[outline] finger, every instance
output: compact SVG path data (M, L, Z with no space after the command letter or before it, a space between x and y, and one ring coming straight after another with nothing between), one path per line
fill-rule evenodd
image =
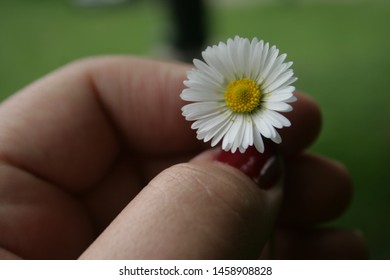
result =
M164 152L186 150L193 150L199 143L187 128L187 124L180 115L180 100L179 95L185 73L183 66L126 57L112 57L82 61L66 66L23 90L2 104L0 112L0 157L5 161L35 174L40 177L71 190L81 191L95 183L108 171L118 155L122 144L129 149L145 148L152 152L164 146Z
M0 196L1 200L0 207L0 258L11 258L38 259L66 259L75 258L94 240L94 229L88 214L76 199L70 195L29 173L8 165L0 164Z
M307 154L302 155L291 159L286 162L284 197L282 210L280 216L281 223L296 224L310 224L328 221L337 217L345 211L351 200L353 190L351 180L345 168L339 162L319 156Z
M258 255L273 226L280 198L280 188L274 188L267 191L261 189L252 181L236 169L224 164L205 162L203 164L191 163L176 165L159 174L121 213L80 258L87 259L202 259L253 258Z
M274 247L275 249L275 254L278 259L327 259L331 260L346 259L368 259L368 253L367 246L360 231L345 230L337 229L290 229L288 230L281 230L276 235Z
M102 178L101 182L93 188L79 197L80 201L88 211L89 215L93 222L96 232L96 236L102 232L123 209L139 192L145 185L140 175L134 167L136 165L133 160L123 157L118 159L116 163L112 167L110 172L106 176Z
M299 93L294 93L299 100L291 104L294 110L284 115L291 121L292 125L289 127L281 129L280 134L282 138L282 143L278 147L283 154L290 155L298 153L311 145L318 136L321 129L321 124L322 120L320 110L314 99L306 95Z
M127 145L131 150L141 153L150 154L158 156L176 154L199 149L200 143L194 138L194 132L189 129L188 124L181 115L180 108L184 105L179 95L184 86L185 73L189 69L189 65L153 61L144 59L111 58L104 60L94 61L94 67L90 67L88 70L100 99L104 105L110 118L123 136Z
M104 172L108 169L118 153L118 141L111 125L89 85L84 65L76 64L59 70L38 81L5 101L0 108L0 160L33 174L68 190L83 190L97 181Z

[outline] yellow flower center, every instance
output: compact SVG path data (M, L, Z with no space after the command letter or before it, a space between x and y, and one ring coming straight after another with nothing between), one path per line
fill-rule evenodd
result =
M259 107L261 99L261 94L259 85L254 81L250 79L244 78L243 79L235 80L230 83L227 88L225 94L225 100L226 104L233 112L240 113L251 113Z

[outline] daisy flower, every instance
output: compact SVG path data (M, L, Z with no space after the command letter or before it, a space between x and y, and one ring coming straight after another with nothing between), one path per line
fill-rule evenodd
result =
M259 152L264 152L263 137L271 139L275 143L281 143L281 137L275 128L287 127L291 125L290 121L278 112L287 112L293 109L288 103L297 100L293 93L295 88L291 85L296 79L291 68L292 62L284 62L286 54L279 55L279 50L274 46L270 47L269 44L255 38L251 41L237 36L233 39L229 39L226 44L222 42L206 49L202 54L204 62L197 59L193 61L195 68L187 73L187 80L183 81L186 87L180 95L183 100L193 102L184 106L181 111L187 121L194 121L191 127L197 130L197 138L206 142L211 140L211 146L215 146L222 140L222 149L234 153L237 149L242 153L250 146L254 145Z

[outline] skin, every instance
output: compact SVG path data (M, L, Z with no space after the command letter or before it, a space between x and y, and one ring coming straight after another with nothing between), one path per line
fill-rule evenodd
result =
M320 109L310 97L297 93L298 101L293 104L294 110L287 115L294 125L279 131L284 141L277 147L284 161L284 175L271 189L263 190L236 168L214 161L219 149L207 150L181 115L180 109L184 104L178 96L183 88L182 82L190 66L130 57L102 57L81 60L65 66L21 90L0 105L0 258L7 259L203 259L252 258L267 257L267 242L271 232L276 231L276 258L365 258L367 253L363 238L355 231L321 228L318 224L339 217L347 207L352 195L351 181L345 168L336 161L304 152L319 134L321 123Z

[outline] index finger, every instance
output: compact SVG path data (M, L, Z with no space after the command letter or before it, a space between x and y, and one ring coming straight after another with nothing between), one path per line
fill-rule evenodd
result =
M151 153L160 152L163 146L165 152L181 151L195 148L199 143L195 138L180 114L181 101L179 97L186 66L128 57L107 57L84 60L69 65L47 76L22 90L3 103L0 110L0 159L53 183L69 189L80 190L95 183L110 167L124 146L131 153L136 150L145 150Z

